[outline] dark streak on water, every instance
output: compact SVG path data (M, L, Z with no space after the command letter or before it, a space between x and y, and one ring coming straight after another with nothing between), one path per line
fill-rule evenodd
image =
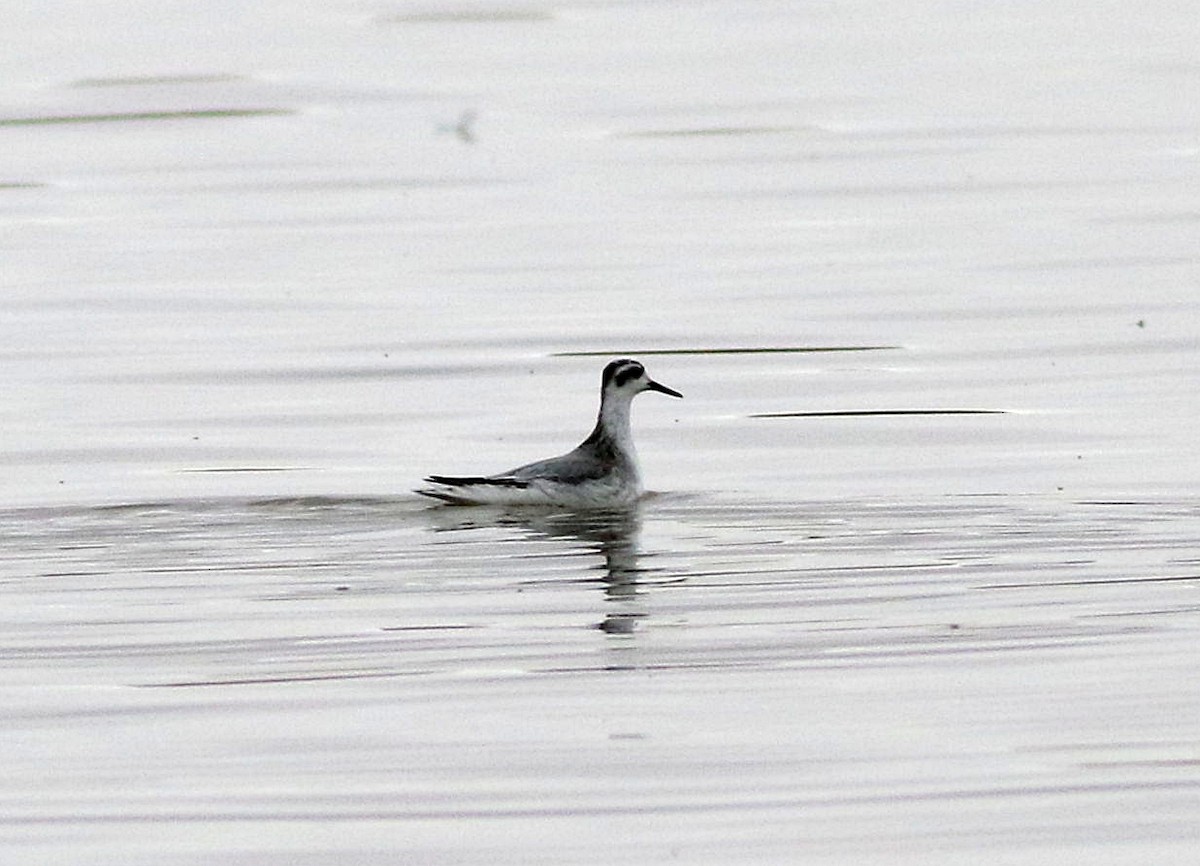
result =
M84 88L132 87L149 86L178 85L212 84L246 80L244 76L232 74L213 73L213 74L156 75L117 77L89 78L76 80L72 86Z
M574 351L552 353L552 357L598 357L637 356L738 355L826 353L851 352L869 352L901 349L903 347L888 345L840 345L838 346L809 346L721 347L664 349L660 348L645 348L639 349Z
M903 416L973 415L985 415L1006 414L1004 410L972 409L962 409L947 408L943 409L904 409L870 410L814 411L759 413L749 415L748 417L765 419L774 418L823 418L846 417Z
M193 119L216 119L288 115L294 113L292 109L274 108L216 108L180 110L129 112L97 114L53 115L41 116L0 118L0 127L32 126L70 124L188 120Z

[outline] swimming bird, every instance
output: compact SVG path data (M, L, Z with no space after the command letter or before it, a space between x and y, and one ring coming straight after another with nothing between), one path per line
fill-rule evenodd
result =
M453 504L553 505L576 508L604 508L628 505L637 500L643 492L631 430L630 409L633 398L643 391L651 390L679 398L682 394L651 379L639 361L626 358L612 361L602 370L601 399L597 422L589 436L573 450L563 455L527 464L499 474L487 476L456 476L430 475L423 480L432 487L415 490L419 494Z

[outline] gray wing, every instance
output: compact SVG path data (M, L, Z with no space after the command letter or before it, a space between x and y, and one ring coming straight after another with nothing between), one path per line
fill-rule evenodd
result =
M582 448L577 449L560 456L530 463L500 474L495 478L502 479L511 479L518 482L527 482L537 479L568 483L580 481L593 480L604 477L612 468L597 457L592 451Z

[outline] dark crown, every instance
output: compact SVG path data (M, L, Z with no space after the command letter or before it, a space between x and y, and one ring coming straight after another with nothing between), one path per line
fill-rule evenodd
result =
M618 387L633 379L641 378L645 371L643 365L635 360L626 358L612 361L605 367L602 377L602 390L612 382Z

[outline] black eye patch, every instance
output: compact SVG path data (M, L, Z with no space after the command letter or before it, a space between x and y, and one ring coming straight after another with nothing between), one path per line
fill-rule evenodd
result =
M615 370L614 381L616 386L620 387L631 380L640 378L644 373L644 368L639 363L630 363Z

